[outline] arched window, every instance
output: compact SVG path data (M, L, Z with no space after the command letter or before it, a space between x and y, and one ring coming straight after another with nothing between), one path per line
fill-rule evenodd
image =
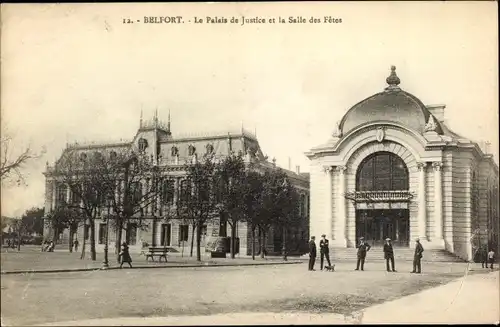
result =
M189 145L188 150L188 154L189 156L193 156L196 152L196 148L192 145Z
M171 156L174 157L178 155L178 148L175 146L174 145L171 149Z
M365 158L358 168L356 179L356 187L357 191L368 191L391 190L409 190L409 179L407 167L402 159L398 156L389 152L377 152Z
M214 150L214 148L212 144L207 144L206 149L206 154L212 154Z

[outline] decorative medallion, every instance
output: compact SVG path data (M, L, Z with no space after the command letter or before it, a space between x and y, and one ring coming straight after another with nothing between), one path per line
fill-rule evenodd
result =
M378 142L382 142L385 138L385 132L384 128L379 128L376 133L376 139Z

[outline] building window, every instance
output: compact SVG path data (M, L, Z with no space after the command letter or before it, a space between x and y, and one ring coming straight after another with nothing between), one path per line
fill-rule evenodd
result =
M386 152L378 152L363 160L358 170L356 187L357 191L369 191L392 190L409 190L409 181L407 168L403 160L399 157L392 153Z
M178 155L178 148L175 146L174 145L171 149L171 156L174 157Z
M110 159L112 160L116 160L117 156L117 153L115 151L111 151L110 154Z
M59 184L57 187L57 204L59 205L63 205L67 203L67 185L63 184Z
M84 232L85 236L84 239L87 240L89 239L90 233L90 225L85 225Z
M188 241L189 233L189 225L179 225L179 242L186 242Z
M162 195L162 203L167 204L173 204L174 200L174 196L175 188L174 180L170 179L168 179L163 182Z
M148 143L146 139L142 138L140 139L139 139L138 143L138 147L140 152L144 152L148 146Z
M196 148L192 145L189 145L188 150L188 154L189 156L193 156L196 152Z
M127 226L127 244L131 245L135 245L137 241L137 224L133 223L129 223Z
M181 204L186 204L189 202L191 194L191 181L189 180L183 180L181 181L180 194L180 200Z
M306 196L303 194L301 194L300 197L300 206L299 215L302 217L306 216L306 212L305 207Z
M171 244L171 224L162 224L161 227L161 243L159 243L163 246L170 246Z
M206 149L206 154L208 154L208 155L213 153L214 149L213 145L211 144L207 144Z
M106 233L107 229L106 228L107 224L105 223L101 223L99 226L98 236L98 240L99 244L103 244L105 243Z
M210 197L210 191L209 184L206 180L205 182L200 183L198 194L199 198L201 202L208 202Z

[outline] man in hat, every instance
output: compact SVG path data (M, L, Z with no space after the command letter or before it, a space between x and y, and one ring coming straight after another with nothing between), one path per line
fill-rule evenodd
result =
M358 246L357 257L357 265L355 270L359 270L360 266L362 271L364 270L364 264L367 252L370 250L371 246L367 243L365 243L364 238L365 237L360 237L360 241Z
M328 263L328 266L331 266L331 264L329 256L329 240L327 239L325 233L324 235L323 233L322 238L320 241L320 269L323 270L324 260L325 256Z
M311 239L309 243L309 269L307 270L311 271L315 271L314 266L317 253L316 248L315 240L315 236L311 236Z
M421 259L423 255L422 254L424 251L423 247L420 243L419 238L417 238L416 241L415 251L414 255L413 266L413 271L410 273L421 273Z
M396 272L395 267L394 253L392 244L390 238L386 238L386 242L384 245L383 249L384 253L384 257L386 261L386 268L389 273L391 270L389 265L389 261L391 262L392 272Z

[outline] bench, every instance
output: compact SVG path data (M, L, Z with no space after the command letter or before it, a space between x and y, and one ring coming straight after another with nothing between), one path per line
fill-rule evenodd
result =
M159 261L161 262L161 260L162 256L165 260L165 262L167 262L167 258L168 248L164 247L150 247L149 250L149 252L145 254L146 256L146 260L147 262L150 257L154 262L154 258L155 256L159 257Z

